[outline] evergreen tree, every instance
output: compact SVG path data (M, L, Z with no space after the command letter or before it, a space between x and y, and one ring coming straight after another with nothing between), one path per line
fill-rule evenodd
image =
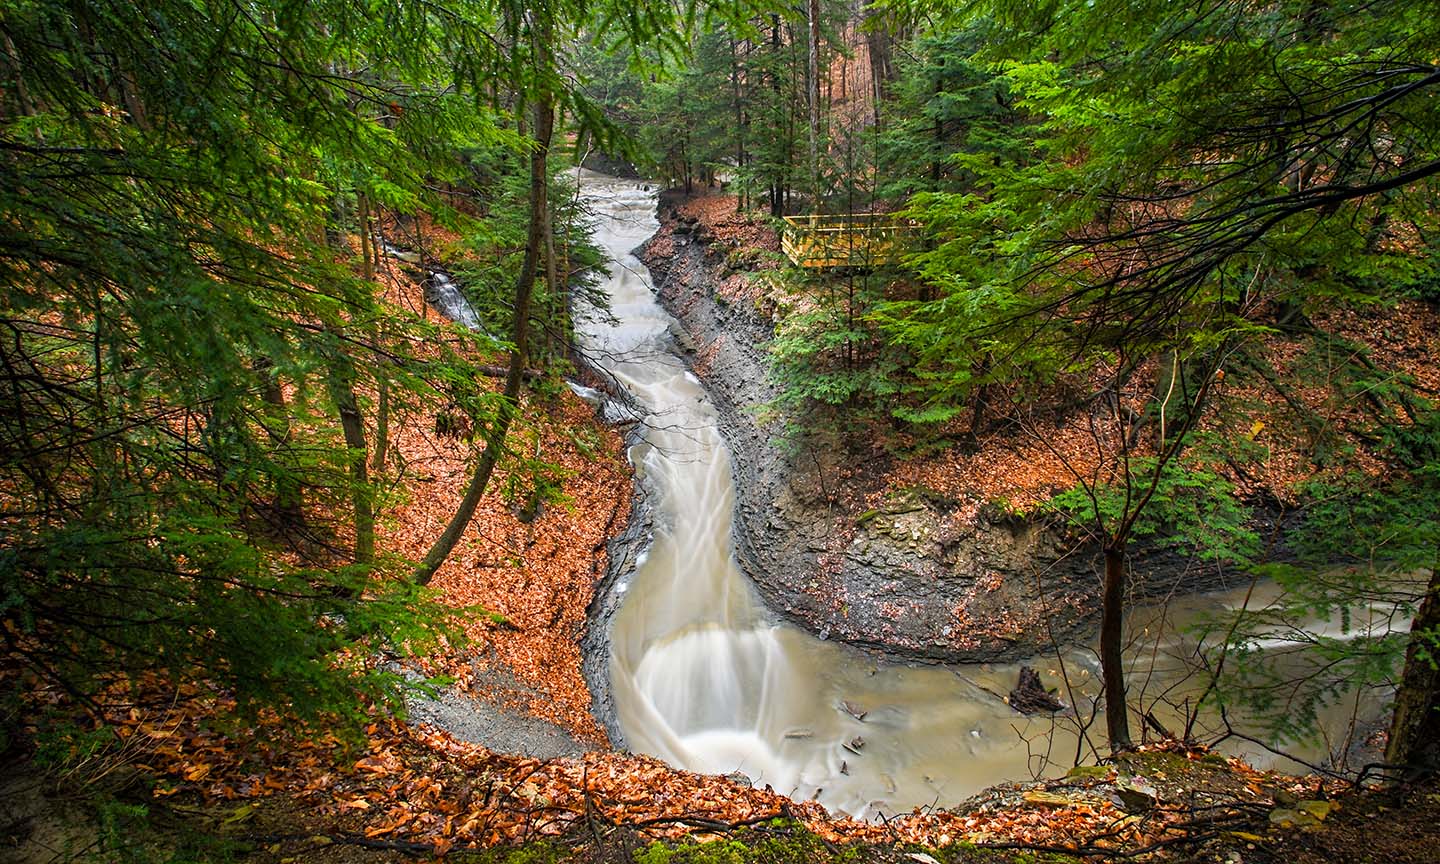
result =
M896 334L962 359L940 377L940 404L958 404L972 384L975 357L1005 357L1013 375L1114 363L1113 357L1154 358L1170 370L1145 413L1166 448L1204 407L1206 387L1220 361L1259 335L1303 321L1307 303L1385 300L1431 265L1398 238L1433 231L1433 176L1440 172L1433 60L1440 32L1418 4L1291 3L1262 9L1234 2L1200 10L1141 3L1120 16L1104 3L1017 4L996 1L966 12L985 47L977 59L993 63L1017 109L1029 116L1019 148L981 158L961 153L951 161L974 173L969 189L916 196L912 210L930 226L936 245L915 257L920 271L940 289L936 300L891 312ZM1425 722L1396 723L1394 753L1420 753L1404 742L1433 717L1440 695L1425 676L1430 603L1419 614L1398 711ZM1121 716L1111 718L1112 744L1129 738ZM1179 391L1186 409L1177 417L1164 395Z
M0 276L4 281L6 411L0 421L5 513L1 572L7 645L32 670L86 700L114 679L154 670L177 676L198 672L238 687L240 695L314 715L353 708L355 687L378 697L394 691L390 676L370 671L357 679L337 660L354 640L419 636L433 612L403 584L365 579L373 562L373 485L367 469L363 385L382 382L400 403L432 395L469 365L449 350L422 362L403 346L434 340L435 327L386 309L342 241L361 203L444 209L429 184L459 177L458 144L497 139L493 118L455 87L453 59L483 44L489 18L480 7L457 6L447 16L405 6L376 11L366 4L50 3L12 3L3 13L6 82L0 119ZM348 527L328 519L348 499L355 517ZM339 551L348 533L354 552Z
M471 514L460 512L413 581L402 578L408 568L374 548L390 420L439 403L457 406L482 431L468 504L482 495L516 413L534 327L564 303L579 213L551 203L548 155L555 122L566 116L587 135L611 134L593 105L566 78L555 47L581 30L615 22L626 43L665 59L685 50L694 9L569 3L529 4L464 0L416 4L330 0L301 4L20 0L0 10L0 277L4 283L0 380L8 410L0 413L0 594L7 653L81 701L150 669L175 677L201 675L250 699L313 718L355 713L358 693L392 701L398 680L356 659L384 646L417 648L440 627L439 611L415 585L434 572ZM502 394L476 387L474 350L507 347L494 337L434 322L381 302L375 276L377 215L423 212L492 248L519 214L525 252L511 273L509 365ZM524 209L485 209L503 197L475 200L524 165Z

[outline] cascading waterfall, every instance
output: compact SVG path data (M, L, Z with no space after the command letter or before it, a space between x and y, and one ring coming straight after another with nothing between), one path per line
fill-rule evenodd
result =
M619 722L632 748L707 774L742 771L755 782L859 817L905 811L915 806L952 804L994 782L1065 770L1079 749L1076 733L1064 724L1018 716L995 694L1009 691L1018 667L1005 665L944 668L882 664L849 647L817 639L771 617L734 563L731 533L734 494L729 453L718 431L717 415L702 386L672 350L673 318L658 305L647 269L631 252L656 231L656 195L643 185L581 171L581 193L599 217L593 235L614 261L604 287L610 310L579 312L576 334L583 350L646 409L642 439L628 454L654 507L653 541L629 583L612 624L611 684ZM1074 650L1044 662L1051 671L1063 659L1070 680L1087 698L1094 694L1093 654ZM1211 609L1228 602L1223 597L1201 603Z
M581 315L582 347L648 410L643 439L629 454L655 507L654 539L612 624L611 683L621 726L631 746L681 766L712 773L741 771L757 782L858 815L956 799L984 784L944 777L943 766L964 750L965 762L985 761L982 726L1016 719L1006 706L946 670L896 667L882 670L858 652L818 640L772 619L734 563L731 537L733 493L729 453L718 432L716 412L700 384L671 349L672 318L658 305L647 270L630 252L656 231L655 195L634 184L586 174L582 192L601 217L594 236L615 261L607 285L609 312Z
M425 283L425 296L427 301L449 320L473 330L483 330L480 320L474 309L449 274L441 270L427 268L428 276ZM385 254L416 267L422 266L423 259L420 253L402 249L390 243L382 236L375 237Z
M468 328L475 330L483 330L479 317L449 275L440 270L431 271L428 282L427 299L448 318Z

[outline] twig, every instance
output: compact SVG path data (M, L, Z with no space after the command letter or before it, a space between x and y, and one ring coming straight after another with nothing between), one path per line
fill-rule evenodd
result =
M428 855L438 856L446 854L436 844L418 841L392 840L377 839L349 833L307 833L303 834L291 834L245 835L244 839L253 842L267 844L306 840L311 841L322 838L332 843L355 846L363 848L398 852L417 857Z

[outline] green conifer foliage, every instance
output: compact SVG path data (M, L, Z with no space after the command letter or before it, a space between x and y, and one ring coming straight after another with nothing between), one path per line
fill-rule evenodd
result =
M241 698L290 707L303 716L350 710L357 692L390 699L393 680L348 668L346 646L422 636L437 627L436 609L402 582L368 580L374 542L357 535L353 553L341 538L372 527L375 491L343 420L361 430L373 408L365 394L383 381L401 406L433 397L466 365L451 351L421 362L405 347L433 340L438 327L383 307L337 238L354 229L357 200L400 210L445 209L430 186L463 177L458 145L502 140L491 115L472 101L478 54L489 19L482 8L457 5L444 16L406 5L96 2L19 2L3 11L5 87L0 102L0 315L5 333L0 379L7 407L0 419L0 478L5 498L0 567L7 647L34 671L86 700L117 676L199 674L234 685ZM359 513L352 526L343 515L352 499Z

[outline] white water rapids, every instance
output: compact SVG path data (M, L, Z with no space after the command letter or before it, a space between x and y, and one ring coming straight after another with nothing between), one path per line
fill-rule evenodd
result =
M1068 723L1021 717L996 695L1011 690L1018 666L923 667L883 664L852 648L820 640L773 618L734 563L731 531L734 493L729 453L717 427L717 414L701 384L671 350L672 317L659 306L647 269L631 252L656 231L656 194L640 184L581 171L581 194L598 216L593 238L614 260L604 286L610 315L592 311L578 315L577 334L583 349L650 413L643 420L643 439L628 454L654 509L653 543L632 577L612 624L611 684L619 722L631 748L706 774L741 771L756 783L857 816L870 817L933 804L952 805L990 784L1068 769L1077 753L1077 734ZM1063 656L1070 683L1087 699L1094 694L1093 653L1077 650ZM1149 680L1171 686L1162 650L1142 660L1154 666ZM1059 657L1034 660L1048 683L1059 683ZM1193 606L1219 608L1234 598L1192 600ZM1134 626L1146 627L1143 612Z

